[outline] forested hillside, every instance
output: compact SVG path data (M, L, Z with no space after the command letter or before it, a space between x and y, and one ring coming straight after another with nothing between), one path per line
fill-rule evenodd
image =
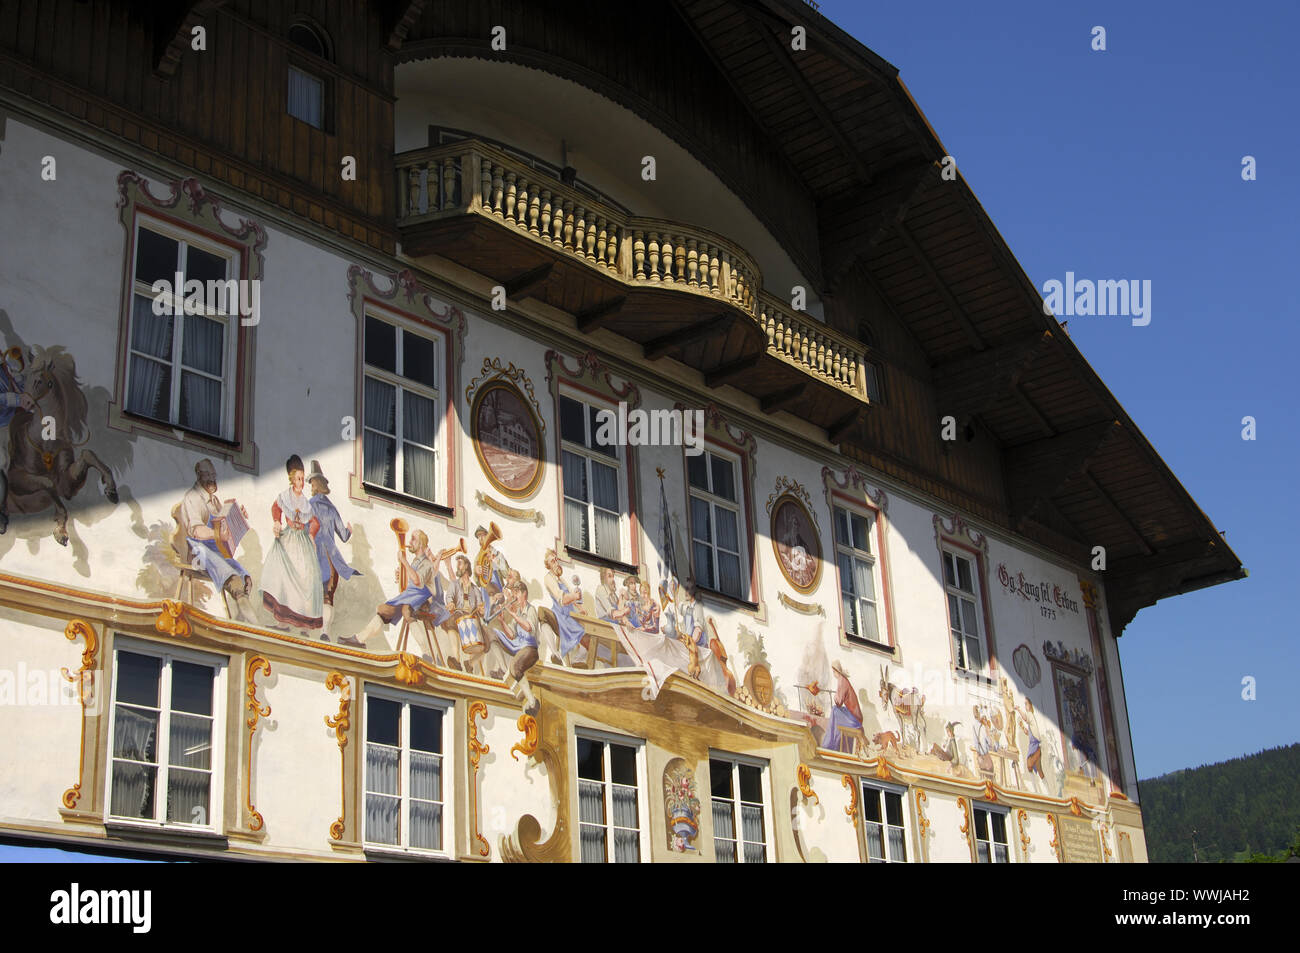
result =
M1278 854L1292 843L1300 826L1300 743L1223 762L1179 771L1138 782L1149 857L1154 862L1208 862L1244 860L1256 853Z

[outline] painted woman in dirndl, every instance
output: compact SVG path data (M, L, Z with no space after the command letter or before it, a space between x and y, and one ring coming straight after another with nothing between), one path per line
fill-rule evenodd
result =
M280 624L307 630L320 629L322 625L323 592L314 538L321 525L312 510L309 494L304 493L304 467L301 458L295 454L286 463L290 486L278 496L272 506L275 540L266 559L262 579L263 605Z

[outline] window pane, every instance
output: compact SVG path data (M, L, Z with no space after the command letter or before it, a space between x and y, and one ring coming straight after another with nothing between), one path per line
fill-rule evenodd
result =
M584 420L584 405L579 402L566 397L560 397L560 425L562 439L583 446L587 445Z
M223 322L199 315L185 315L183 323L182 356L183 365L218 377L222 374L224 355L225 326Z
M580 821L584 826L589 824L600 825L605 825L604 788L603 783L584 780L580 780L578 789L580 812Z
M957 597L948 593L949 622L950 628L956 632L961 632L961 626L960 605Z
M711 759L709 765L711 789L711 793L714 797L727 798L732 798L732 763Z
M410 747L417 751L442 753L442 723L443 715L442 710L411 705L409 709L410 727Z
M597 507L616 513L620 511L620 507L618 483L618 470L612 467L592 461L591 466L592 494L592 500Z
M392 385L367 376L364 381L364 426L387 433L396 435L396 388Z
M736 491L733 464L728 460L708 454L711 464L713 482L712 491L714 495L730 501L736 501Z
M172 355L173 319L171 315L154 315L152 308L152 300L142 295L135 295L133 303L131 338L131 349L147 355L169 361Z
M611 559L618 559L620 555L621 538L619 517L617 513L611 513L597 508L594 512L595 545L594 552L598 555Z
M169 284L173 284L178 267L179 242L140 226L137 233L135 278L151 286L156 280L165 279ZM179 292L174 287L172 292Z
M410 806L410 839L412 847L436 850L442 848L442 805L420 801L411 801Z
M427 500L433 500L435 495L435 452L406 442L403 447L404 460L403 493Z
M161 662L158 658L120 651L117 655L117 701L121 703L158 707Z
M714 588L715 584L712 560L713 549L705 543L696 542L693 547L694 559L693 565L695 578L698 583L707 588Z
M883 862L885 858L884 852L883 829L879 823L870 822L866 823L866 835L869 861Z
M368 743L365 750L366 764L366 772L365 787L368 792L395 795L399 793L400 750Z
M988 844L985 842L977 842L977 863L989 863L990 861Z
M744 857L746 863L766 863L765 851L762 844L756 844L746 843L744 846Z
M973 669L983 669L982 644L978 637L968 637L965 641L969 667Z
M708 542L712 541L710 506L707 502L691 497L691 512L692 534L694 539Z
M159 713L118 705L115 710L113 757L155 763L157 756L156 747Z
M744 590L740 561L737 556L720 552L718 552L718 587L722 592L737 598L742 598Z
M900 827L888 827L887 832L889 844L889 857L892 862L904 862L906 858L906 850L905 831Z
M442 757L422 751L413 751L410 756L410 794L412 798L427 801L438 801L442 800L441 771Z
M853 535L853 544L856 548L865 552L871 552L870 541L870 524L867 520L855 514L852 519Z
M212 720L206 717L181 714L173 714L170 719L169 742L169 763L174 766L202 769L211 769L211 742Z
M167 821L205 826L210 824L209 813L209 799L211 775L205 771L191 771L173 768L167 775Z
M186 262L185 277L187 281L192 279L204 282L211 280L224 281L227 277L227 259L190 245L186 251ZM237 310L238 302L227 301L225 305L227 313Z
M437 387L436 348L434 341L416 334L404 330L402 336L403 366L402 376L432 388Z
M586 458L577 454L567 451L562 451L562 463L564 495L568 498L578 501L585 502L589 500L589 496L587 488L587 465Z
M740 797L743 802L762 803L761 778L762 774L761 769L755 766L741 764L738 769L739 773Z
M979 633L979 628L977 620L975 603L969 600L961 599L963 630L967 635L974 635Z
M708 467L706 454L701 454L687 457L688 475L690 485L706 491L708 490Z
M857 601L850 595L846 595L842 597L842 611L845 628L847 633L851 635L860 635L857 617Z
M636 749L630 746L610 744L611 779L614 783L629 786L635 788L637 784Z
M735 512L719 506L715 506L714 511L717 524L717 542L720 547L731 552L739 552L738 531L738 518Z
M761 806L742 803L741 809L742 815L742 832L744 840L753 843L761 843L765 842L762 810Z
M871 601L875 601L874 571L871 564L864 561L855 559L854 563L855 589L856 594Z
M169 367L152 360L132 355L130 362L130 383L126 406L129 412L164 421L170 421L170 409L171 371Z
M322 128L323 100L323 84L321 80L291 66L288 71L288 111L290 115L318 128Z
M843 593L850 595L856 595L854 566L856 561L846 553L837 553L837 559L841 589Z
M857 634L874 641L880 641L878 616L876 606L866 600L859 600L858 605L861 622L861 631Z
M603 828L582 825L580 831L580 839L581 861L585 863L602 863L606 861L605 850L605 832Z
M1006 843L1007 839L1006 822L1006 816L1000 813L990 812L990 816L992 827L992 839L1000 843Z
M367 741L397 747L400 743L400 717L401 707L399 703L373 696L367 696Z
M436 446L436 403L430 399L408 391L403 391L403 438L429 447Z
M836 508L834 512L835 539L838 544L845 545L851 545L851 541L848 529L848 514L844 509Z
M611 790L614 826L633 829L639 828L638 817L637 792L636 787L627 787L620 785L614 785Z
M715 837L727 840L734 840L736 835L733 808L731 802L715 798L713 802L713 823Z
M956 561L958 573L958 586L965 591L974 593L973 586L971 564L967 559L957 558Z
M219 434L221 429L222 391L221 381L186 371L181 376L181 391L178 424L183 427L209 434Z
M618 437L616 421L609 419L616 416L613 411L602 411L590 406L588 408L589 420L590 446L606 456L617 457L618 453Z
M575 502L566 498L565 503L565 541L567 545L586 551L591 551L589 519L589 510L584 504Z
M1008 848L1004 845L999 844L994 846L994 863L1000 863L1004 864L1009 862L1008 855Z
M368 484L396 489L395 472L395 458L396 442L393 438L380 435L368 430L364 434L363 444L364 460L364 479Z
M595 781L604 781L603 751L604 747L602 743L579 737L577 741L577 753L578 777Z
M902 815L902 800L901 795L891 792L884 792L884 797L887 823L894 826L900 826L903 824Z
M942 554L942 558L944 570L944 577L945 585L952 586L956 586L956 571L954 567L953 556L945 550Z
M988 840L988 829L987 812L981 809L974 809L975 830L977 839Z
M113 816L146 819L154 819L154 786L157 768L114 761L110 807L110 812Z
M396 373L396 327L387 323L368 316L365 320L364 340L365 364Z
M369 794L365 797L366 815L365 821L366 839L370 842L393 845L398 845L400 800L394 797L386 797Z
M616 830L614 834L615 844L615 863L636 863L640 861L639 842L639 832L632 830Z
M880 808L880 793L878 789L863 786L862 807L864 819L871 823L880 823L882 820Z

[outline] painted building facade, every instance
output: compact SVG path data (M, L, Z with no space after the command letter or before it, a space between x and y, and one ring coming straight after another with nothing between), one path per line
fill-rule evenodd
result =
M1042 307L962 182L941 178L942 149L889 68L802 3L664 5L639 29L613 11L558 4L451 10L440 4L179 4L174 14L69 2L5 2L0 55L0 204L8 224L0 270L6 531L0 537L1 821L5 837L177 855L502 861L1145 861L1146 855L1116 637L1139 606L1241 574L1241 566ZM769 60L770 96L733 59ZM783 127L782 94L801 101L803 132Z

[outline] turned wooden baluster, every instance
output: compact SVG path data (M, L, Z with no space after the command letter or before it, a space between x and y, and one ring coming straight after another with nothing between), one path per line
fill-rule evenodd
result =
M535 236L540 235L539 230L538 221L541 208L541 201L537 188L530 189L528 209L528 222L527 224L529 233Z
M604 216L598 216L596 220L596 256L598 261L602 264L608 264L607 243L608 245L607 224Z
M514 211L517 194L516 179L516 172L506 170L504 176L504 202L502 211L504 219L508 222L513 222Z
M719 264L718 249L712 249L709 259L709 283L712 290L716 292L719 290Z
M421 174L419 165L412 165L408 172L407 215L419 215L421 180Z
M486 161L481 161L481 185L480 189L481 201L484 208L491 210L491 190L492 166L490 162Z
M454 195L459 167L459 160L448 157L443 160L443 195L439 210L445 210L452 207L456 204Z
M637 229L634 233L633 250L635 274L636 279L643 282L646 278L645 267L645 247L644 232Z
M660 256L659 233L651 231L647 236L647 248L649 256L649 280L653 282L660 282L662 278L660 271Z
M588 258L590 257L587 251L587 237L586 212L585 206L577 205L575 212L574 243L574 250L580 256Z
M671 283L677 280L675 265L675 251L674 236L670 233L662 234L661 248L662 258L661 266L663 281Z

